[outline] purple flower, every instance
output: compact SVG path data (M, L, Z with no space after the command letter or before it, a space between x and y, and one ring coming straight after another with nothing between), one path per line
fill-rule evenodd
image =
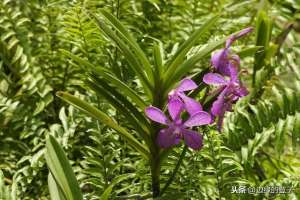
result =
M230 76L230 68L239 66L240 62L240 59L238 55L230 53L230 47L233 42L238 39L242 37L247 34L253 30L254 29L250 27L242 30L236 34L231 35L227 40L226 43L225 48L219 50L212 54L211 61L212 66L220 73L223 75Z
M202 107L200 103L193 99L187 96L186 96L184 92L193 90L197 88L198 87L196 83L192 80L187 78L184 78L180 83L174 90L170 91L169 96L169 100L176 99L177 99L183 102L184 104L184 109L191 115L192 115L200 111L202 111Z
M207 84L216 86L220 86L219 87L218 91L220 91L220 93L217 99L213 104L211 110L212 115L219 118L218 121L217 125L219 130L221 130L222 125L224 116L226 111L232 111L232 104L234 103L240 98L247 95L248 93L247 89L243 86L238 78L238 73L236 68L231 66L230 71L230 79L228 80L223 76L217 73L210 73L206 74L203 78L203 81Z
M185 107L183 102L179 99L175 98L170 98L168 104L168 111L170 115L172 120L171 120L159 109L155 107L151 106L146 108L145 111L147 117L154 121L167 126L167 128L161 129L158 135L157 140L157 144L163 148L168 148L179 143L180 139L184 139L185 143L191 148L196 150L200 149L203 145L202 141L203 137L198 132L188 129L195 126L199 126L209 124L211 121L211 117L209 113L202 111L195 113L187 120L184 123L181 118L181 114Z
M208 84L218 86L217 92L220 93L216 101L212 104L211 112L214 117L218 117L218 121L217 125L220 132L222 125L223 121L226 111L232 111L232 105L240 98L247 95L248 93L247 89L243 86L238 78L238 69L240 64L240 60L239 56L235 54L231 54L230 47L234 41L242 37L247 34L253 30L253 28L246 28L235 34L231 35L226 42L225 48L219 50L212 54L211 63L218 73L208 73L203 77L203 81Z

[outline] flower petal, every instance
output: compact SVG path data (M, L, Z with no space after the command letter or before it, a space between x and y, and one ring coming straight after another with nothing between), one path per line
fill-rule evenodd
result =
M228 40L226 42L226 48L230 47L231 44L236 40L240 38L253 31L253 28L252 27L248 27L248 28L243 29L237 33L230 36Z
M176 89L176 91L181 92L193 90L197 88L198 87L196 83L192 80L188 78L186 78L182 80L179 85Z
M244 29L242 29L237 35L236 33L236 37L237 39L253 31L255 29L252 27L248 27Z
M224 95L220 94L216 101L214 101L214 102L211 109L211 113L215 116L220 116L224 111Z
M235 90L235 94L240 97L246 96L250 93L249 92L246 87L242 86L241 86Z
M171 117L174 121L180 118L180 115L184 108L184 105L182 101L178 98L169 98L168 105L168 110Z
M217 73L207 73L209 74L205 74L203 78L203 82L207 83L205 84L214 85L224 85L229 81L226 81L224 77Z
M163 112L159 109L155 107L151 106L150 106L145 109L145 113L147 117L154 121L162 124L167 125L168 121L169 121L168 119Z
M159 146L163 148L168 148L179 143L180 139L180 138L177 137L176 134L173 134L173 129L171 128L166 128L168 129L164 129L160 130L160 131L157 137L156 141Z
M183 134L184 140L187 146L191 147L192 149L197 150L201 149L203 145L203 136L197 132L196 131L188 130L184 129L182 132Z
M226 49L223 49L219 50L213 53L211 57L211 62L212 66L216 68L218 71L221 68L226 67L228 63L228 51L230 50Z
M236 66L234 64L230 63L229 68L230 74L230 78L232 82L239 82L238 77L238 70Z
M211 113L215 116L218 116L217 123L217 128L220 133L221 131L225 114L226 111L230 111L232 109L232 105L231 102L229 102L225 103L224 97L222 94L221 99L219 95L219 97L213 104L211 109Z
M192 98L191 98L187 96L183 93L179 93L180 98L183 100L185 108L190 115L194 115L193 114L203 110L201 104L197 101Z
M230 50L225 48L226 49L222 49L213 53L211 59L211 63L215 68L217 71L223 75L230 76L229 64L230 64L229 56Z
M199 112L198 112L191 116L184 124L184 126L188 127L199 126L209 124L211 123L212 119L210 114L206 112L202 111L201 111Z

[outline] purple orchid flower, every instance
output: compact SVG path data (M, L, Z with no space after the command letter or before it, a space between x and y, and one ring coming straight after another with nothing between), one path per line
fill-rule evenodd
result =
M212 115L219 118L217 123L218 129L220 132L223 122L224 116L226 111L232 111L232 104L234 103L240 98L247 95L248 93L247 89L244 87L238 78L238 73L236 68L231 66L230 71L230 79L228 80L223 76L217 73L210 73L206 74L203 78L203 81L207 84L217 86L221 86L216 90L220 91L220 93L217 99L213 104L211 110Z
M230 47L233 42L240 38L244 36L253 30L253 29L254 28L250 27L242 30L236 34L231 35L227 40L226 43L225 48L219 50L212 54L211 61L212 66L220 73L223 75L230 76L230 68L239 66L240 62L240 59L238 55L230 53Z
M183 102L181 100L174 98L170 98L168 104L168 111L170 115L172 120L171 120L158 108L151 106L146 108L145 111L147 117L154 121L164 125L167 125L168 127L160 130L157 139L157 143L160 147L165 148L169 148L180 143L180 139L184 139L186 145L196 150L201 149L203 145L203 137L198 132L188 129L195 126L200 126L208 124L211 122L211 117L209 113L202 111L197 112L184 122L183 122L181 118L181 114L184 110L185 107Z
M197 88L198 87L196 83L192 80L188 78L184 78L180 83L174 90L171 90L168 96L170 101L172 99L177 99L183 102L184 104L184 109L191 115L192 115L200 111L202 111L202 107L201 104L192 98L186 96L184 92L193 90Z

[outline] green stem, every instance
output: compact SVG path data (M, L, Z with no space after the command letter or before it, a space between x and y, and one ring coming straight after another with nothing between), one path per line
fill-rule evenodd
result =
M185 145L180 156L178 161L172 173L162 190L160 195L162 196L167 189L174 180L177 173L181 164L182 164L183 159L186 153L188 148L187 147L186 145Z
M160 162L159 153L157 152L152 154L151 167L152 186L152 190L153 198L159 197L160 193Z

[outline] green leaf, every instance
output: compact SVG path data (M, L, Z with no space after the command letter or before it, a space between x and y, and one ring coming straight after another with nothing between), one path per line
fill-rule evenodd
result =
M128 174L123 174L118 176L113 179L111 183L105 190L102 194L100 198L102 200L106 200L110 197L109 196L111 193L114 186L122 181L136 176L134 173L126 173Z
M100 11L103 17L112 25L114 29L118 31L118 36L123 40L132 48L136 55L143 65L147 75L151 82L152 81L153 83L153 74L150 63L146 56L136 41L126 29L115 16L111 14L103 9L100 10Z
M87 114L93 117L111 128L117 131L120 135L122 137L127 141L130 146L138 151L143 157L148 159L150 156L149 150L142 144L137 140L124 128L120 126L115 122L112 119L112 118L107 115L93 106L82 100L72 95L65 92L57 92L57 96L61 98L65 101L73 105Z
M83 199L79 186L74 173L70 164L63 150L53 136L49 135L49 136L46 141L46 149L45 156L47 164L55 181L58 185L62 191L64 195L67 200L79 200Z
M110 186L106 188L102 195L101 194L100 200L108 200L113 188L113 184L110 185Z
M26 22L30 22L31 21L27 18L22 18L18 20L17 21L15 25L17 27L21 26L22 25Z
M172 88L175 83L188 72L193 69L198 62L202 59L207 56L215 49L220 46L225 42L228 37L224 37L224 38L220 40L209 44L204 48L200 51L188 59L182 64L178 67L178 69L170 75L164 84L166 86L165 92L168 92L170 88Z
M17 44L18 46L19 41L14 35L13 37L9 39L9 41L7 45L7 49L10 50L16 46Z
M139 60L130 47L132 47L126 43L128 42L121 38L112 30L102 21L96 17L97 16L92 15L93 17L96 21L98 26L106 35L109 38L114 42L123 53L125 57L129 64L129 66L136 74L140 80L144 90L150 100L152 100L153 83L151 83L151 80L148 80L144 69L140 66L143 66Z
M246 48L242 50L238 53L238 54L240 58L244 58L249 56L253 56L255 53L264 51L263 47L261 46L255 46L253 47Z
M274 127L271 127L267 129L264 129L262 133L257 133L252 141L253 141L252 145L249 145L248 146L249 152L248 156L251 156L252 159L254 159L254 157L257 153L259 149L263 147L263 146L268 140L271 134L274 133ZM250 142L248 143L250 144Z
M256 80L256 72L262 68L266 63L266 54L269 50L269 45L271 37L272 27L272 22L270 18L268 16L265 11L261 10L258 13L256 24L256 46L262 46L264 51L260 51L256 52L254 59L253 72L253 85L255 84Z
M1 40L4 41L9 38L17 34L15 32L11 30L12 31L6 31L6 32L1 34Z
M102 88L102 92L106 93L110 93L113 97L115 99L111 99L114 100L118 101L125 106L124 107L124 108L131 112L139 121L139 123L143 125L146 128L150 128L150 125L143 114L126 98L127 97L119 93L116 89L117 88L112 87L103 80L94 75L90 75L91 78L96 85L97 86ZM140 110L143 112L144 110L145 109ZM99 94L101 95L100 92ZM126 114L127 116L127 113Z
M270 39L271 33L272 23L266 12L261 10L261 11L258 12L258 15L256 25L256 46L262 46L266 48L268 47Z
M75 55L72 53L66 50L62 49L58 50L67 57L78 63L81 68L86 71L88 69L92 69L96 68L95 66L88 61L83 59L76 55ZM103 71L108 71L108 70L102 67L97 66L97 69ZM86 66L88 68L85 68ZM84 65L85 67L83 67Z
M165 74L164 75L164 80L169 79L170 79L171 74L175 72L178 67L182 62L186 55L189 51L196 43L202 35L212 27L218 19L219 18L218 14L217 16L215 16L209 20L201 27L196 31L180 46L178 50L175 54L171 59L169 63L168 68Z
M12 59L11 63L13 64L14 63L22 56L23 52L23 47L19 46L17 46L17 49L13 58Z
M141 110L145 110L144 109L147 105L143 99L133 90L129 87L123 82L109 73L109 70L99 66L96 67L86 60L83 59L76 55L75 55L68 51L61 49L60 51L66 56L75 61L79 64L82 65L81 68L86 71L87 69L93 72L107 80L110 83L119 88L122 93L132 99L136 105L140 107ZM88 68L86 68L82 67L84 66Z
M166 78L164 83L165 87L164 92L166 92L167 93L181 77L185 76L187 72L188 72L195 68L195 65L200 61L207 56L214 50L220 46L225 43L225 41L231 36L226 36L218 41L214 42L208 44L204 47L197 53L182 63L176 70L171 72L169 76L163 76ZM239 32L240 31L238 31L230 35L233 35ZM212 21L214 19L213 17Z
M0 170L0 200L16 200L15 195L12 190L12 187L8 185L5 185L5 181L4 180L5 178L3 173L1 169Z
M39 101L41 102L38 102L35 109L33 113L34 116L38 114L43 111L45 107L45 103L43 101Z
M52 175L51 174L50 172L48 175L48 183L49 191L51 199L52 200L66 200L61 190L56 183Z
M136 109L134 105L133 105L123 96L110 86L103 81L93 76L91 77L93 81L87 81L88 86L92 89L99 95L103 97L120 112L131 125L137 132L146 142L149 146L150 144L150 137L149 139L150 131L150 125L143 115Z
M155 88L157 89L161 88L162 76L164 71L163 66L163 50L161 45L159 44L161 43L155 43L153 47L153 54L154 66L155 84Z
M106 80L111 84L118 88L120 91L122 93L127 96L142 110L144 110L147 106L146 102L132 89L129 87L123 82L111 74L100 69L95 67L94 69L93 67L93 72L102 77Z
M163 52L162 45L159 44L161 43L155 43L153 47L153 54L154 62L155 72L155 76L161 77L163 73L164 69L163 68Z
M295 115L293 131L292 132L292 140L293 148L295 151L298 143L299 146L300 142L300 114L298 111Z

